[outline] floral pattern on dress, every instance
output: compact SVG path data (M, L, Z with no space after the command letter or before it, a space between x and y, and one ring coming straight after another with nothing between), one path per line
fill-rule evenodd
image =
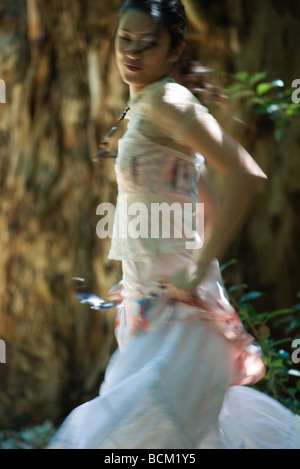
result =
M212 329L236 346L236 361L237 373L232 385L241 384L248 385L253 384L260 380L265 372L265 367L260 356L260 349L255 343L254 338L245 331L237 313L224 296L222 302L210 293L206 286L200 284L197 291L198 296L192 304L170 299L162 289L161 294L155 294L140 298L124 298L117 308L117 315L115 323L115 333L120 349L132 338L144 333L148 333L162 326L173 322L192 318L204 322Z

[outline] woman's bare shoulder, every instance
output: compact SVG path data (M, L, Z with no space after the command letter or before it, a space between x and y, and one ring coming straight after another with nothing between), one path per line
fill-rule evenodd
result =
M200 106L206 109L194 95L189 89L182 85L171 79L169 80L161 80L157 85L153 87L151 95L152 102L156 105L160 104L166 107L173 107L178 108L183 110L192 106Z

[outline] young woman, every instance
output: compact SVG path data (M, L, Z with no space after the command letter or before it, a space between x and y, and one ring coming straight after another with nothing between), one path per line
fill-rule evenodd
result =
M121 10L115 40L116 59L121 76L130 89L128 129L120 140L116 166L116 173L119 191L113 238L109 258L122 260L123 275L116 324L116 335L119 347L111 359L98 397L74 410L62 425L49 447L56 448L138 448L179 449L212 448L261 448L300 447L300 424L296 416L272 399L242 385L253 384L264 375L264 367L251 336L245 333L235 312L229 303L223 286L217 259L221 258L242 225L259 184L266 180L266 176L246 150L229 136L187 88L177 83L171 75L185 48L185 15L180 0L126 0ZM221 203L216 205L204 177L205 162L223 175L226 181ZM197 202L204 203L204 229L196 231L189 222L194 221L193 209ZM159 206L162 216L154 217L153 213ZM257 417L261 423L257 429Z

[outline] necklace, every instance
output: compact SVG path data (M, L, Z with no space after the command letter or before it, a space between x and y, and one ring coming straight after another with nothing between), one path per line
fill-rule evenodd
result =
M108 151L109 140L115 133L117 129L119 124L123 121L127 113L130 109L129 105L126 108L120 116L117 121L117 124L110 129L105 138L105 139L100 142L99 146L99 150L97 153L97 157L93 160L95 161L99 161L104 160L108 158L116 158L116 156L118 156L113 154Z

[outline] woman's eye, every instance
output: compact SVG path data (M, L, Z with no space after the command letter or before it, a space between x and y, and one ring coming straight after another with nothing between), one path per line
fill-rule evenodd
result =
M146 41L141 41L141 47L143 50L147 50L151 48L156 47L158 45L157 42L153 41L145 40Z
M137 41L137 50L145 51L152 48L157 46L158 44L156 40L145 39L143 40ZM127 43L132 42L132 39L129 37L120 35L118 39Z
M150 47L154 47L158 45L157 42L153 41L154 42L148 42L146 41L145 43L145 47L150 48Z

